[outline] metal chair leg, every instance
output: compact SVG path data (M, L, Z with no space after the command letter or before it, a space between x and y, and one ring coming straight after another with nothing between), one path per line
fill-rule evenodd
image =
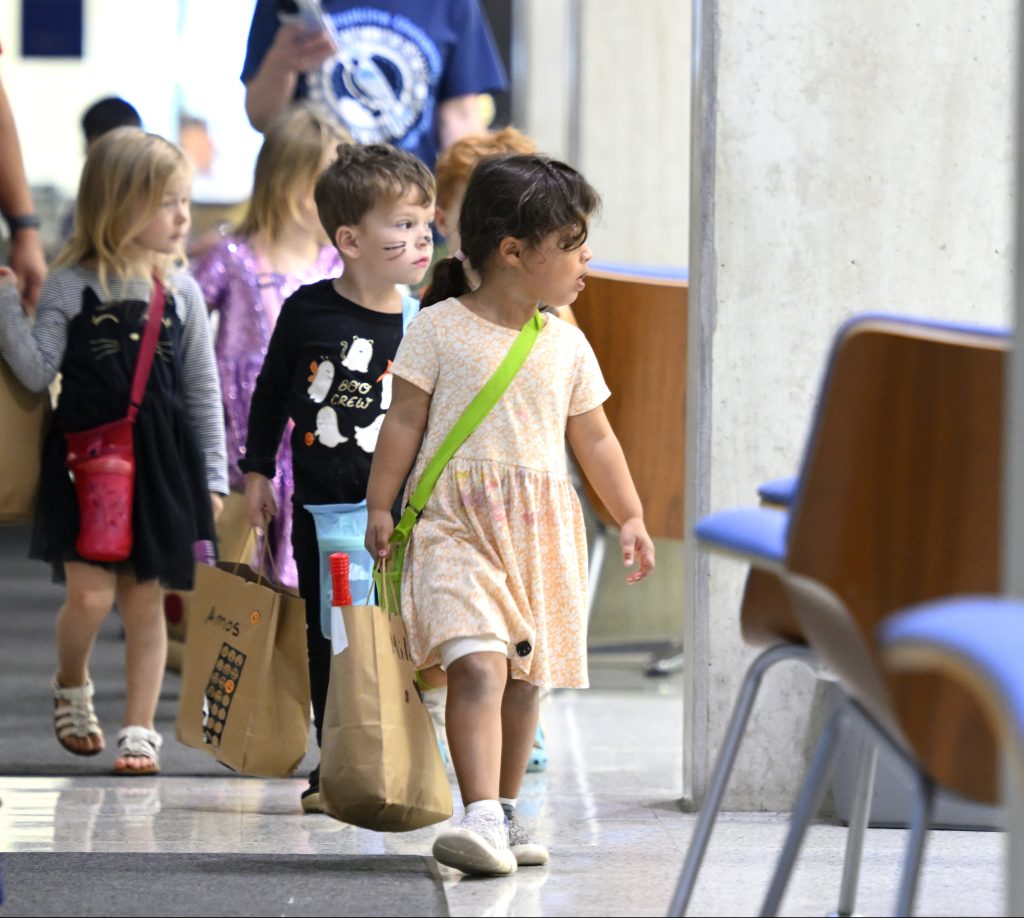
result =
M849 705L845 702L831 715L818 741L814 755L791 818L786 840L760 913L763 918L776 916L807 828L819 808L832 768L849 710Z
M1005 877L1005 915L1024 916L1024 790L1024 769L1014 744L1004 743L1000 756L1001 797L1006 810L1007 843Z
M894 916L904 916L912 914L918 879L936 796L936 784L930 777L923 773L914 758L899 744L863 709L855 703L849 703L849 708L866 730L873 735L876 745L884 746L891 751L907 772L914 785L913 805L909 825L910 832L906 848Z
M845 918L854 914L855 903L864 841L869 822L878 754L877 744L866 738L862 741L861 756L856 794L850 816L839 900L835 915Z
M896 907L893 915L898 916L910 916L913 912L913 905L933 808L935 796L935 784L932 779L918 772L916 789L910 824L910 834L907 844Z
M804 645L784 644L770 648L759 655L748 669L741 686L718 757L706 800L700 812L669 911L669 916L682 916L685 912L695 886L697 877L753 705L756 699L764 674L775 664L784 660L800 660L810 665L814 663L813 653Z
M606 551L607 529L598 521L596 525L588 561L588 593L587 620L591 618L597 594Z
M685 663L685 653L680 645L676 645L679 649L673 653L674 648L666 653L650 657L644 667L644 674L649 677L666 676L682 670Z

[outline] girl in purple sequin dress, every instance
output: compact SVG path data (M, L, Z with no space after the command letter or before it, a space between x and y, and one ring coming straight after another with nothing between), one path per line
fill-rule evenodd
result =
M234 490L244 490L244 478L237 464L244 454L251 396L283 301L299 286L342 273L342 260L323 232L313 199L313 187L319 173L332 160L338 143L351 140L334 124L322 118L310 106L299 105L280 115L268 129L256 163L253 190L246 216L236 230L203 254L192 267L210 310L218 315L215 349L223 396L230 483ZM278 474L274 481L279 512L270 526L271 547L282 583L297 586L297 574L291 550L292 456L287 435L278 454Z

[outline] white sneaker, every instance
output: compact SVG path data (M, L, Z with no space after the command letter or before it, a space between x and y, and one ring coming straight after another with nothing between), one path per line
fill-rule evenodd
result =
M466 815L459 826L446 829L437 836L432 851L434 858L440 863L468 874L499 876L515 873L518 862L509 847L509 839L504 815L478 810Z
M551 858L545 846L530 841L528 834L519 821L514 810L508 818L508 832L510 849L515 857L518 866L541 866L547 864Z

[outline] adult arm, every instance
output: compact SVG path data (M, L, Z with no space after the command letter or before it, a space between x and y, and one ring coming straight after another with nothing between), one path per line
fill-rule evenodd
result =
M439 104L437 111L437 122L441 149L444 149L466 136L484 133L486 129L480 104L480 100L478 94L468 94L445 100Z
M436 120L440 144L443 149L466 135L483 132L486 127L480 105L479 94L499 92L507 89L507 78L488 23L477 0L450 0L448 8L452 29L459 36L452 46L438 89L438 102Z
M653 543L643 522L643 510L620 444L609 423L602 406L598 406L592 410L570 417L567 424L567 435L572 450L584 473L604 505L620 527L620 541L623 559L627 567L639 561L639 569L627 576L627 583L639 582L653 572L655 565L655 553Z
M24 168L16 126L6 91L0 82L0 211L7 217L19 217L33 214L33 205ZM10 246L9 262L17 277L17 288L22 302L28 311L36 306L46 271L46 265L37 227L23 227L13 231Z
M264 56L251 76L243 78L246 86L245 107L250 122L257 131L264 131L275 116L286 108L294 99L300 75L319 66L337 50L327 31L311 32L298 23L278 28Z

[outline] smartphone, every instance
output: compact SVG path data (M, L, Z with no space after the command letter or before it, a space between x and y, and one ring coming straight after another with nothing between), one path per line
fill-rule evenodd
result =
M326 31L337 47L337 41L333 25L324 13L319 0L276 0L277 14L279 22L286 25L296 23L303 24L310 32L321 31Z

